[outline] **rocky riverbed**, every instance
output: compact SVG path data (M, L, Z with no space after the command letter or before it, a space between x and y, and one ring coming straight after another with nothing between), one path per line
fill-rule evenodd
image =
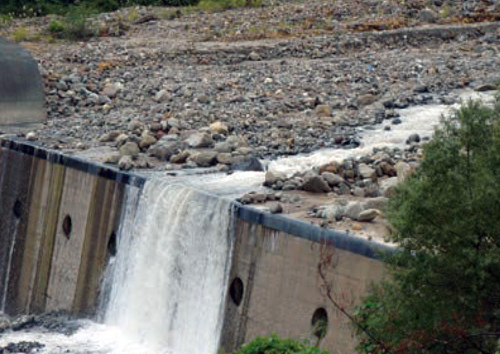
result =
M456 90L470 89L481 92L496 90L500 60L500 27L497 1L321 1L303 2L292 0L264 1L262 7L205 12L195 8L133 8L100 15L91 21L102 36L83 42L53 42L44 37L51 18L16 20L1 26L0 35L11 36L21 27L43 35L22 44L38 59L47 98L47 121L34 128L4 127L2 131L62 152L110 164L123 170L140 169L168 171L202 168L225 172L236 170L264 170L262 159L270 160L328 149L354 149L363 144L360 131L383 125L388 132L401 122L400 109L417 106L455 104L460 96ZM397 183L417 167L422 154L420 135L408 131L406 146L369 151L359 158L327 162L296 174L284 175L270 169L262 181L269 189L265 199L274 202L291 191L303 191L343 198L335 206L310 208L307 215L339 222L346 217L358 221L373 221L383 209L365 206L355 215L347 211L350 198L388 198ZM263 203L262 196L244 195L240 200L245 203ZM272 211L279 213L283 206L273 206Z

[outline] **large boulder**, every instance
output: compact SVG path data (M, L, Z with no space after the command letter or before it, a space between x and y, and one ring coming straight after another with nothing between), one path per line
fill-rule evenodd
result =
M328 184L320 175L313 173L308 173L304 178L303 189L306 191L314 193L327 193L331 191L331 189Z

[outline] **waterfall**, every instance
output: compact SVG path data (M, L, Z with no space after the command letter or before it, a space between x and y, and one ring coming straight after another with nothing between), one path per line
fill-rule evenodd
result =
M218 350L233 241L232 208L229 200L208 195L186 186L159 179L153 179L146 182L139 201L133 222L125 222L119 231L117 254L105 279L111 286L104 320L106 324L116 326L128 336L157 352L172 352L176 354L215 354Z

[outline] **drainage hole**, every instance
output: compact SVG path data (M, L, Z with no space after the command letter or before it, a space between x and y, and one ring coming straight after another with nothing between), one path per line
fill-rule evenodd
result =
M63 233L69 240L72 229L72 220L70 216L71 215L66 215L63 220L62 227Z
M317 337L319 339L323 339L325 336L327 332L328 328L328 316L327 311L323 308L320 308L316 309L312 317L311 323L312 327L312 331L313 335Z
M238 306L241 304L243 298L244 290L244 286L242 280L238 277L236 277L232 282L229 290L230 296L235 305Z
M20 218L22 216L23 208L22 203L17 199L14 204L13 209L13 213L16 218Z

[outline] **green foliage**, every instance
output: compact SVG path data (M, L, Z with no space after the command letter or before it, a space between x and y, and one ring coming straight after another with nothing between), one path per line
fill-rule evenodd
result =
M255 7L262 6L262 0L201 0L198 6L201 10L213 12L214 11L221 11L235 8L244 7Z
M258 337L246 344L245 344L233 354L329 354L328 352L314 346L310 346L306 343L291 339L280 339L275 333L267 337Z
M53 20L49 23L47 30L56 38L72 40L86 40L96 35L97 31L92 26L89 17L94 14L93 9L82 6L71 6L65 16L61 21Z
M372 354L391 353L495 353L500 331L500 104L497 99L495 107L489 108L478 102L469 102L443 123L443 127L436 131L434 139L424 146L424 159L417 173L399 187L396 196L390 203L389 219L394 229L391 240L401 245L401 251L387 259L391 269L391 279L372 289L371 293L357 310L355 318L360 325L357 330L360 337L359 352Z
M146 6L183 6L196 5L199 0L0 0L0 15L12 15L18 17L28 17L45 15L50 14L66 15L74 7L82 8L88 11L90 10L95 13L114 11L122 7L127 7L139 5Z

